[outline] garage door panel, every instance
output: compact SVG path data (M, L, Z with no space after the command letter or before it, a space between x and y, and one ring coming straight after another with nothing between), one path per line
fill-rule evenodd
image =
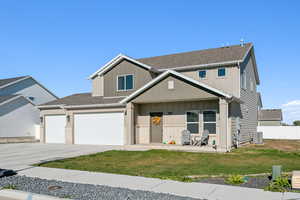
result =
M74 134L75 144L87 144L108 145L120 145L124 144L123 140L124 118L123 113L91 113L87 114L74 114Z
M46 143L65 143L65 130L66 120L64 115L55 115L51 116L45 116L45 127Z

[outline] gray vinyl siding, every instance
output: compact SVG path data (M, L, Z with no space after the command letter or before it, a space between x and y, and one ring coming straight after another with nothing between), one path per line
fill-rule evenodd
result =
M258 99L256 89L256 84L254 71L253 64L253 58L250 53L246 59L245 59L244 63L241 64L240 70L245 70L246 74L246 89L241 88L240 97L243 102L244 102L241 106L241 117L240 121L241 127L240 138L240 143L243 143L251 141L252 134L257 132L257 123L258 103ZM253 84L253 91L251 91L250 80L252 80Z

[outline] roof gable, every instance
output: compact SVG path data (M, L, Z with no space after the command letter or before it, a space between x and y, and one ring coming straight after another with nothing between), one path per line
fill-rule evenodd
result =
M88 78L93 79L95 76L104 74L106 72L114 67L119 63L124 60L126 60L136 64L141 67L148 70L155 72L157 72L157 70L152 67L140 62L125 55L121 54L120 54L107 63L101 68L94 73Z
M225 97L226 98L232 98L232 96L221 91L217 89L211 87L205 84L190 78L172 70L168 70L166 71L154 79L144 86L138 90L134 92L130 95L121 101L120 103L125 103L130 101L138 96L147 90L151 88L158 83L167 77L171 75L184 81L195 86L201 87L202 88L216 95Z

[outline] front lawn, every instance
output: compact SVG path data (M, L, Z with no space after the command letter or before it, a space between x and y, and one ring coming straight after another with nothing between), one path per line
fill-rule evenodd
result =
M162 150L136 151L111 151L62 160L50 162L37 165L46 167L70 169L89 171L131 175L148 177L165 178L176 180L186 180L187 176L219 175L240 174L244 175L248 174L267 173L271 173L271 165L282 165L284 171L287 172L294 170L300 170L300 153L297 148L285 150L280 150L276 149L276 145L271 145L274 141L269 140L265 145L251 145L247 147L243 147L226 154L216 153L198 153L182 152ZM300 143L297 141L290 141L295 142Z

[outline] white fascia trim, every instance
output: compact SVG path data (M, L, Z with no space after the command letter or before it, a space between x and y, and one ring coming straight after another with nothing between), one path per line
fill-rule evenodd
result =
M5 85L1 86L0 85L0 89L4 88L19 82L25 80L29 78L31 78L31 76L24 76L26 77L17 80L9 83Z
M244 61L251 50L253 46L253 44L251 44L249 48L242 59L242 63Z
M233 61L229 61L216 63L203 64L199 65L194 65L178 67L171 68L159 69L159 71L174 70L179 71L183 70L194 69L208 67L214 67L223 65L227 65L236 64L240 62L242 62L242 60L237 60Z
M154 68L150 66L140 62L128 56L121 54L120 54L107 63L105 65L90 76L89 75L89 79L91 79L98 75L99 76L106 72L107 71L111 68L117 63L121 60L125 59L132 62L137 64L148 70L156 72L158 71Z
M153 85L167 76L167 75L172 74L176 76L184 79L199 86L203 87L229 99L233 97L232 96L221 91L217 89L211 87L205 84L188 77L177 72L172 70L167 70L156 78L151 81L147 84L124 99L119 102L123 104L125 103L129 100L133 98Z
M34 106L36 105L29 99L21 95L18 95L5 101L1 103L0 102L0 106L1 106L8 103L13 101L19 98L23 98L28 101L28 102Z
M61 104L57 105L43 105L37 106L38 109L51 108L63 108L64 106L64 104Z
M64 108L91 108L98 107L102 108L107 107L122 107L120 106L124 107L126 105L119 103L113 103L111 104L97 104L81 105L76 105L64 106Z

